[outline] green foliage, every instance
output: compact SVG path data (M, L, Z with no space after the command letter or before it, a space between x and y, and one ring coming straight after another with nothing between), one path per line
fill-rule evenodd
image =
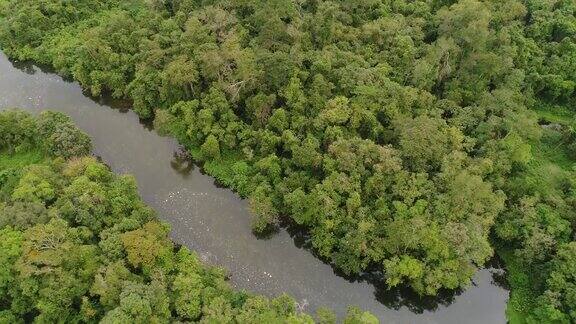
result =
M538 298L538 307L534 312L536 320L540 322L572 322L576 320L576 306L574 298L576 291L576 242L570 242L559 247L557 254L551 265L550 274L546 281L544 294Z
M467 136L481 137L508 124L510 119L491 120L482 116L495 108L487 105L474 114L463 113L480 104L491 88L511 88L503 75L513 74L513 65L494 59L505 52L494 39L499 32L491 24L491 8L482 2L471 1L435 11L423 4L423 13L379 2L371 6L351 6L343 2L328 2L322 5L246 3L216 3L188 9L184 6L146 6L137 2L132 6L120 4L35 36L39 40L26 46L62 72L73 76L96 96L106 90L133 100L135 110L144 118L156 114L156 123L163 133L171 133L190 148L194 157L204 161L205 169L223 182L249 197L254 216L253 231L263 232L278 224L281 213L309 228L314 249L347 273L356 274L374 264L386 270L390 284L408 284L421 294L434 294L440 289L467 285L475 267L482 265L492 252L488 242L489 229L502 206L502 194L485 181L501 175L478 169L478 164L490 164L492 150L485 154ZM422 270L407 275L395 265L397 258L414 260ZM497 144L507 136L506 130L489 137L491 145L505 151L511 146ZM86 196L97 200L99 190L83 179L76 186L87 189ZM84 208L62 202L66 214L87 213ZM4 33L0 43L17 51L23 46L11 45L11 33ZM94 230L103 225L82 221L82 215L75 221ZM414 227L422 229L411 239L405 232ZM419 88L422 80L417 73L439 73L423 76L428 84ZM453 155L461 157L454 167L446 158ZM480 61L478 68L468 69L469 61ZM439 35L425 44L425 35ZM525 108L520 100L517 107L519 115ZM13 22L5 21L8 30Z
M37 59L74 78L95 95L105 92L131 100L140 117L153 117L162 133L174 135L220 181L249 197L254 214L254 230L259 233L277 225L281 216L307 227L315 252L348 274L357 274L370 267L382 268L390 285L409 285L420 294L435 295L440 289L465 287L473 274L494 253L489 234L530 267L549 269L559 248L574 239L574 192L573 157L576 150L572 107L576 96L576 18L574 1L511 0L503 1L462 0L458 1L221 1L81 1L73 7L64 1L28 1L6 0L0 8L0 45L11 57ZM86 147L84 138L66 126L46 137L32 137L35 120L15 112L0 121L0 129L13 120L19 126L5 130L0 146L8 152L24 151L39 138L53 138L62 148L45 143L46 153L77 155ZM18 199L51 202L54 185L48 182L35 191L20 189ZM97 188L84 179L77 183L93 199L99 196ZM537 125L537 116L562 125L561 130ZM107 243L111 255L121 255L118 236ZM91 223L79 218L76 222L95 231L107 222ZM180 311L195 316L197 307L192 305ZM84 207L67 204L69 210L87 211ZM534 294L544 294L543 285L535 285ZM118 320L128 316L119 308Z
M9 152L12 153L26 150L36 145L36 141L38 141L36 120L29 114L20 110L10 110L0 115L0 148Z
M2 226L0 233L0 246L2 249L0 256L0 299L3 305L10 301L11 297L15 292L15 283L17 275L12 266L22 253L22 247L23 237L22 232L15 230L10 227Z
M498 249L499 256L503 259L506 264L507 277L507 281L510 286L510 293L506 311L507 319L512 323L526 323L530 313L535 307L535 298L538 294L538 288L534 276L533 269L529 269L514 253L513 250L503 247ZM537 269L541 271L543 269Z
M345 324L375 324L379 323L378 319L373 315L368 312L365 312L356 307L350 307L348 311L348 313L344 321Z
M196 254L184 247L178 247L169 238L169 226L158 221L153 211L145 205L139 196L134 178L130 176L116 176L105 166L92 157L82 156L84 150L48 151L61 156L56 157L31 155L27 152L14 153L8 157L0 155L3 161L16 161L9 170L15 170L16 185L8 181L0 182L1 191L7 193L0 197L0 320L12 323L31 321L44 323L61 322L86 323L157 323L197 321L231 323L313 323L312 317L297 310L295 300L285 295L272 299L232 290L224 270L203 265ZM37 117L31 117L28 121L42 132L51 133L62 125L72 125L66 116L53 113L45 113ZM3 125L9 129L16 129L27 114L7 111L0 113L0 120L12 119ZM43 143L33 142L25 137L18 137L33 152L40 150ZM370 323L371 317L356 310L350 318L358 318L361 323ZM52 139L57 147L65 147L69 139L58 137ZM12 140L13 147L23 147L20 142ZM332 318L325 310L322 318Z
M207 159L218 159L220 156L220 147L217 138L213 135L209 135L206 139L206 140L203 145L202 143L201 150L202 156Z
M89 153L91 148L91 142L88 136L77 128L69 121L57 122L52 126L53 131L50 132L40 131L40 136L45 136L46 148L49 154L66 158L85 155ZM42 123L45 115L41 115L39 119L40 127L44 126ZM48 123L54 122L50 120L45 121Z
M74 125L69 117L61 113L55 112L43 112L36 118L21 110L9 110L0 114L0 149L10 153L28 151L28 155L33 152L40 153L67 158L89 154L91 148L91 142L88 136ZM31 150L32 146L35 150Z
M42 161L45 157L42 151L34 150L30 150L28 151L20 152L17 154L12 154L5 152L0 153L0 170L3 172L8 172L11 170L21 169L28 165L37 163Z
M261 185L256 188L254 192L250 197L250 209L255 218L252 223L252 228L255 233L262 233L271 227L276 226L278 219L278 213L274 206L271 196L271 188L267 185Z

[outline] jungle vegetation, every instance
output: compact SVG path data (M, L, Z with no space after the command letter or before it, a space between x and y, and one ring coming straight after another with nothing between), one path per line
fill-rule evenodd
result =
M158 131L177 137L218 180L250 199L256 232L268 232L285 219L307 229L314 252L349 275L373 268L381 269L389 286L407 285L424 296L468 285L472 274L497 252L507 261L512 294L507 314L513 322L576 322L576 244L574 240L576 181L573 165L576 152L573 112L576 95L576 2L569 0L205 0L77 0L1 0L0 47L13 59L37 61L79 81L93 96L105 94L129 100L141 118L154 118Z
M203 264L193 251L173 243L168 237L169 225L159 221L151 208L147 207L138 194L135 179L129 175L116 175L90 155L90 139L73 125L70 118L60 113L44 112L36 117L19 110L0 111L0 323L169 323L176 322L237 323L335 323L336 316L329 309L319 309L315 318L302 312L295 300L285 294L274 299L231 289L224 269ZM372 315L352 306L343 322L374 324L379 321Z

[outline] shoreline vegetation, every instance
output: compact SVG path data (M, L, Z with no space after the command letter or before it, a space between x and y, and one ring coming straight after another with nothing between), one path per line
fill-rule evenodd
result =
M159 221L153 210L146 206L138 195L134 178L129 175L116 175L90 155L90 138L73 125L67 115L47 111L35 116L19 110L0 111L0 267L0 323L47 322L122 323L159 323L193 321L212 323L336 323L336 316L329 309L321 308L314 317L305 313L291 297L284 295L272 299L231 288L224 269L203 265L196 253L169 241L169 225ZM352 306L343 321L347 323L379 323L374 316Z
M371 267L381 267L389 286L407 285L420 295L435 295L440 289L456 289L469 285L471 276L497 251L506 262L511 293L507 314L511 323L576 321L576 245L573 232L576 220L576 174L573 168L576 151L573 110L576 94L576 5L573 1L514 0L324 1L188 0L78 1L74 5L60 0L1 0L0 5L0 48L13 59L30 60L54 67L58 73L74 78L95 97L109 91L113 97L129 99L141 118L153 118L157 131L176 137L204 167L206 171L250 201L256 234L273 230L285 217L308 230L313 251L349 276Z

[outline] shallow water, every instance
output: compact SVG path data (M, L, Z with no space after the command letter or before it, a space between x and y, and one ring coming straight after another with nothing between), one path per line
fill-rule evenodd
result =
M206 262L223 266L229 270L232 282L236 287L271 296L286 292L295 297L304 310L313 311L320 306L330 307L340 315L345 312L347 305L358 305L373 313L386 323L505 323L505 307L508 296L507 290L497 283L500 271L492 268L478 271L473 285L464 291L447 293L437 298L422 300L401 289L387 291L382 284L367 277L363 279L349 280L337 275L331 267L313 256L311 252L301 247L298 236L292 237L285 229L267 239L257 239L250 231L250 217L246 202L228 189L219 188L211 177L204 175L183 156L181 147L172 139L158 136L150 127L140 122L134 113L125 109L112 108L103 100L94 100L84 95L78 83L66 81L54 74L45 72L32 65L11 62L0 52L0 109L17 107L35 112L46 109L61 111L71 116L79 127L92 137L95 155L100 156L116 173L130 173L136 177L141 195L148 204L156 210L161 218L172 225L172 236L175 241L196 250Z

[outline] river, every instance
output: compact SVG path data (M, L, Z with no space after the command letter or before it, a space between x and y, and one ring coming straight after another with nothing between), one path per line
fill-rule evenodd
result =
M250 231L250 215L247 209L247 203L231 191L215 184L214 179L206 175L182 156L182 149L174 139L158 136L150 126L142 123L134 113L125 109L112 108L104 99L95 100L85 95L79 85L29 64L13 63L0 52L0 108L18 107L34 112L47 109L63 112L71 116L78 126L91 136L95 153L117 173L130 173L136 177L142 198L158 212L161 219L171 224L173 240L197 251L204 261L229 269L232 283L235 287L270 296L285 292L295 297L304 310L313 311L320 306L331 307L341 316L349 305L356 305L370 311L386 323L505 323L505 307L508 296L507 290L497 283L502 271L493 268L478 270L472 286L463 291L447 293L438 298L420 299L401 289L387 291L380 283L367 280L348 280L336 274L331 267L313 256L311 252L300 247L299 241L284 230L266 239L257 239Z

